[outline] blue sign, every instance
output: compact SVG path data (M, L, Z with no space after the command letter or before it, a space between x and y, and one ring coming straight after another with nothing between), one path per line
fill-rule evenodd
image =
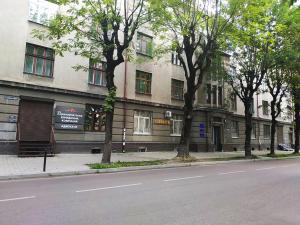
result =
M200 123L199 126L200 131L199 129L200 132L200 138L206 138L206 130L205 123Z

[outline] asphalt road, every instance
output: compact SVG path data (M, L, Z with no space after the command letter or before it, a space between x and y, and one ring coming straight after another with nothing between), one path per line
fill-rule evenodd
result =
M251 225L300 225L300 159L234 163L190 167L105 174L54 178L36 179L0 182L0 225Z

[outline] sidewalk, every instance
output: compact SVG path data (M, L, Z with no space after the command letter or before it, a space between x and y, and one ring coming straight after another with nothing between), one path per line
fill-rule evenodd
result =
M56 156L47 158L47 168L46 173L42 173L43 165L43 157L22 158L12 155L0 155L0 179L4 179L28 177L38 175L43 176L42 174L47 176L58 175L67 175L85 173L93 173L86 164L91 163L100 163L101 161L102 154L57 154ZM176 152L132 152L128 153L112 153L112 162L121 161L143 161L172 159L176 156ZM203 152L191 153L192 156L200 160L202 159L215 158L228 158L245 155L243 151L236 152L219 152L211 153ZM264 155L268 153L267 151L253 151L253 155Z

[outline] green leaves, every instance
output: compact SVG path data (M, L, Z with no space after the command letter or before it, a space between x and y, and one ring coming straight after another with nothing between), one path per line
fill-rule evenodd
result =
M105 112L112 112L113 110L116 99L116 88L111 88L108 92L108 94L105 99L104 102L103 107Z

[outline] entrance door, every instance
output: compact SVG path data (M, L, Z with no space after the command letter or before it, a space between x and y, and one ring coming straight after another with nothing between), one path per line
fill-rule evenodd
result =
M52 120L53 103L39 101L25 100L22 99L20 103L19 119L20 129L20 141L42 141L49 142L50 140Z
M277 129L277 144L282 144L283 142L283 126L278 126Z
M221 127L219 126L214 126L213 129L213 143L215 146L216 151L222 151L221 133Z

